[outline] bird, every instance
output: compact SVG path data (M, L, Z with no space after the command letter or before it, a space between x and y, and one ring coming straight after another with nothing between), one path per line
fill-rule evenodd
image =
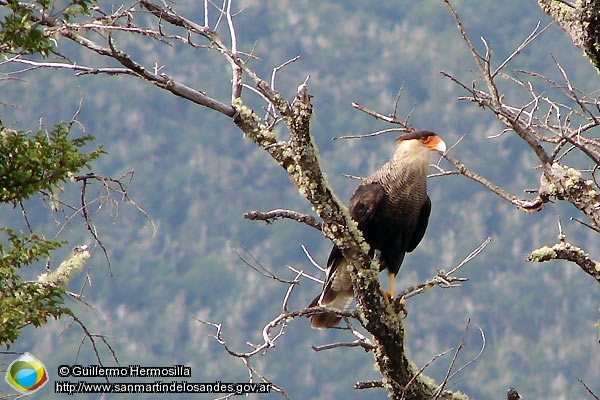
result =
M427 175L432 156L435 151L446 152L446 144L436 133L426 130L416 130L399 136L395 141L396 147L392 158L371 175L364 179L351 196L348 207L351 216L357 224L370 248L369 256L377 257L380 262L380 271L387 269L389 276L389 291L380 290L387 302L394 297L394 279L400 268L406 253L414 250L423 238L427 227L431 209L431 201L427 193ZM327 261L326 276L321 293L310 303L309 307L324 306L340 310L348 308L354 296L351 277L347 267L349 263L344 257L341 250L334 245ZM311 328L324 329L336 326L342 318L336 312L319 312L311 315Z

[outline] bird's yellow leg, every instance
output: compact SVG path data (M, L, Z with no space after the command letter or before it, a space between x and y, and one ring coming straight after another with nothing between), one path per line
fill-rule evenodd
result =
M393 300L394 296L394 282L396 274L390 272L389 275L389 291L384 291L386 290L380 289L381 294L384 298L385 303L388 304Z

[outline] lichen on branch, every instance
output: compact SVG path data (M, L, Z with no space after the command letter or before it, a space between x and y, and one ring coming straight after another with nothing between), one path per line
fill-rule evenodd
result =
M591 220L593 226L600 229L600 193L595 190L595 183L591 180L584 180L580 172L573 168L554 163L551 166L544 168L544 173L541 178L539 192L541 198L546 200L551 197L570 202L572 204Z
M541 9L552 18L555 22L569 37L575 46L581 49L599 74L600 72L600 1L596 0L580 1L573 3L557 0L539 0L538 3Z
M534 262L544 262L554 260L564 260L572 262L576 264L600 283L600 262L594 260L582 249L563 240L562 240L552 246L543 246L532 251L527 257L527 261Z
M76 246L72 251L58 267L55 271L46 272L38 276L38 280L39 282L66 289L69 282L75 274L82 270L85 263L89 258L91 253L90 252L87 245Z

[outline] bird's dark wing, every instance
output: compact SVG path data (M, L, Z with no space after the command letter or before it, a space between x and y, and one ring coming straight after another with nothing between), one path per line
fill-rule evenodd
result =
M355 191L351 198L349 205L349 209L351 216L358 224L359 229L364 232L366 228L373 218L375 214L380 208L384 200L385 192L382 186L377 183L371 183L367 184L361 184ZM334 245L329 256L327 263L327 276L322 297L321 302L325 304L331 302L336 295L336 291L331 289L331 284L335 277L338 266L344 259L343 255L340 249Z
M417 223L409 242L406 251L411 252L415 249L422 239L425 233L426 229L428 225L428 221L431 210L431 201L428 195L426 200L422 207L418 218Z
M311 302L310 306L322 305L340 309L348 308L353 296L350 274L347 270L347 263L340 249L334 245L327 261L327 275L322 293ZM385 192L382 186L378 183L360 184L353 195L349 204L349 209L351 216L358 224L359 229L364 232L373 218L384 202ZM327 328L337 325L340 319L337 314L324 312L313 315L311 319L311 327L316 328Z
M374 216L380 209L384 202L385 195L385 191L382 185L378 183L370 183L366 184L361 184L353 194L348 206L351 216L358 224L359 229L365 233L365 229L372 220Z
M382 186L378 183L370 183L368 184L361 184L354 192L349 203L349 209L351 216L358 224L359 229L364 232L366 228L373 218L375 214L380 208L384 200L385 192ZM327 281L330 281L337 269L339 262L343 259L343 255L340 249L334 245L329 256L327 263ZM327 287L324 288L327 292Z

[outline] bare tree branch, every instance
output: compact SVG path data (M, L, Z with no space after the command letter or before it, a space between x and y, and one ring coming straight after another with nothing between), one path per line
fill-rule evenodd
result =
M540 197L531 200L521 199L509 193L482 176L467 169L464 164L449 154L447 153L442 156L456 168L456 172L482 185L493 193L506 200L516 207L524 211L529 212L539 211L544 208L544 203Z
M345 347L361 347L368 351L372 350L376 347L374 345L366 343L357 339L352 342L341 342L318 346L311 346L312 350L317 352L329 350L336 348Z
M251 356L257 353L257 351L249 353L239 353L230 349L226 341L222 337L222 325L220 324L208 322L198 319L197 319L200 323L211 326L215 329L215 334L211 335L225 350L229 354L234 357L240 359L247 369L249 374L249 381L252 383L256 375L262 382L270 384L272 389L279 393L283 397L289 400L290 398L288 394L281 388L268 379L254 367L251 365ZM220 398L228 398L231 396L227 395ZM236 394L233 392L232 396Z
M593 392L589 387L583 380L582 378L578 378L578 380L585 388L592 397L597 400L600 400L600 397Z
M556 199L569 202L590 220L587 226L594 230L600 230L600 188L594 174L600 164L600 141L589 134L591 129L600 126L600 104L596 96L586 94L574 87L565 70L558 62L553 60L565 83L559 83L538 74L519 70L521 74L540 79L553 90L557 90L572 101L572 105L562 103L552 99L546 89L537 90L533 82L503 71L519 52L521 47L526 46L540 33L539 24L512 54L491 72L491 47L484 39L485 54L480 54L473 45L458 15L448 0L444 0L455 20L477 68L478 76L485 84L485 90L480 89L476 81L466 85L445 71L441 73L467 92L469 96L461 97L493 112L498 120L506 126L501 135L513 131L530 147L541 163L541 175L536 198L529 200L520 199L465 168L460 162L449 155L444 156L459 173L484 185L487 189L520 209L528 212L541 210L546 202ZM544 261L561 258L573 262L598 281L597 264L581 249L568 243L561 242L551 247L545 246L532 252L528 260ZM500 93L497 84L497 79L504 79L521 87L532 98L520 105L509 105ZM576 151L594 164L589 170L590 179L584 178L583 172L564 164L567 154ZM548 150L541 144L549 144L555 147Z
M542 262L554 260L566 260L575 263L584 271L595 279L600 283L600 262L592 259L589 256L584 250L563 240L550 247L546 246L531 251L527 257L527 261L536 262Z
M248 267L262 275L270 279L272 279L278 282L286 284L293 284L296 282L283 279L279 277L269 270L258 261L255 256L246 249L245 250L252 260L252 262L248 261L238 250L234 248L233 251L244 264Z
M391 124L399 125L406 129L406 130L410 130L415 129L405 120L401 120L396 117L395 110L393 114L387 116L373 110L371 110L357 103L352 102L352 106L355 108L377 119L382 120Z
M460 282L468 281L468 278L456 277L453 274L483 251L491 241L492 237L489 237L483 242L456 266L447 272L440 270L433 278L419 284L408 287L398 294L398 299L408 299L425 292L435 286L439 286L443 288L451 288L460 286Z
M116 354L114 350L110 344L109 344L104 335L94 334L90 333L87 327L80 319L73 315L72 314L73 322L80 326L84 333L84 335L80 342L76 358L77 359L82 346L87 339L91 345L97 361L102 366L103 364L99 349L96 342L99 339L109 351L114 361L118 364L119 362Z
M380 380L378 381L357 382L354 386L355 389L359 390L377 388L384 388L384 383Z
M485 56L481 56L476 50L467 33L458 15L448 0L444 0L455 20L462 37L470 51L481 77L485 83L489 93L486 93L485 98L481 98L484 106L488 107L496 114L497 118L507 126L515 131L519 137L527 143L534 152L543 165L548 165L550 162L549 156L536 138L534 133L531 128L521 125L512 113L504 108L490 69L490 56L489 51ZM470 91L476 96L476 91L473 87Z
M247 212L243 215L245 219L254 220L261 220L269 224L278 219L291 219L305 224L318 230L322 230L322 223L318 221L314 216L299 213L295 211L282 209L277 209L266 212L256 211L251 211Z

